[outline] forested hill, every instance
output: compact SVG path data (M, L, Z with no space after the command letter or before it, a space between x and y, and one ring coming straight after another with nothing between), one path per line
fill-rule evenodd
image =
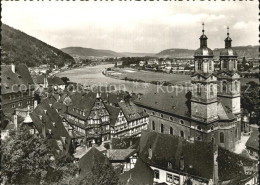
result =
M2 64L6 64L15 63L13 64L24 63L29 67L38 66L42 64L52 64L60 66L64 66L64 64L69 64L74 63L74 58L60 50L45 43L33 37L11 27L5 24L2 24L2 38L1 42L2 48L1 60Z

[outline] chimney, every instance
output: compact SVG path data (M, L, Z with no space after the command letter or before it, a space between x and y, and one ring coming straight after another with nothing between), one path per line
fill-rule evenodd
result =
M33 105L34 109L36 108L38 103L37 104L37 100L34 100L34 107Z
M46 137L46 124L44 120L42 122L42 134L45 139Z
M52 104L49 104L50 107L52 107Z
M14 129L17 131L18 129L18 120L17 115L15 110L13 116Z
M45 109L44 108L44 113L47 114L47 110Z
M11 69L14 74L15 72L15 65L13 64L11 64Z
M213 143L214 160L213 165L214 163L213 168L213 184L217 184L216 185L218 184L219 177L218 176L218 145Z
M45 73L44 78L44 88L47 88L48 87L48 83L47 76Z

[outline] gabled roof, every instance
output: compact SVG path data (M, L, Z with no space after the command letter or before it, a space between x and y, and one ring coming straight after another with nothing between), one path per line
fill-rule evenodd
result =
M49 85L65 85L62 79L56 76L52 76L54 77L47 77L48 86ZM40 75L36 77L35 83L40 84L44 84L44 78L47 76L45 75Z
M142 131L141 139L140 144L139 157L146 163L152 166L158 167L158 168L179 173L183 172L187 173L192 176L203 178L208 180L213 178L213 174L214 168L213 169L214 160L213 158L216 147L211 143L203 142L199 141L189 142L184 139L180 137L167 134L162 134L151 131ZM218 156L217 158L219 179L221 181L226 181L234 179L241 178L240 175L244 178L248 177L245 173L243 167L246 166L254 167L256 165L256 161L234 153L222 147L218 146L217 152ZM180 160L182 156L184 160L184 172L180 168ZM152 151L152 158L150 159L148 158L149 152L150 147ZM168 161L173 165L170 169L168 166Z
M143 118L148 116L148 114L142 111L140 111L136 105L132 102L131 101L127 102L122 102L122 101L118 103L120 108L121 108L127 120L128 121L132 121L134 120Z
M1 87L2 94L7 94L13 92L13 89L16 93L17 92L21 90L18 86L19 85L23 85L22 89L25 90L32 89L34 88L33 85L34 83L31 76L29 71L26 65L22 64L18 64L20 65L15 65L15 74L12 70L11 65L1 65L1 73L2 71L1 78L2 81L1 84L2 89Z
M57 150L61 150L59 149L61 148L57 147L59 142L62 142L63 146L64 146L63 151L64 154L68 153L70 148L71 140L69 133L67 131L64 126L61 118L56 110L52 105L56 102L52 99L48 98L41 102L34 110L30 115L31 118L35 127L41 135L42 133L43 124L45 124L46 131L46 135L52 140L52 143L56 143L57 144L53 145ZM49 129L51 130L51 134L49 134ZM63 140L64 136L65 138L65 143Z
M84 156L79 159L80 177L85 177L88 173L92 171L93 167L98 164L109 164L109 161L106 156L105 156L99 151L94 147L92 147Z
M108 105L106 105L108 111L110 115L110 126L114 126L118 117L119 113L121 110L120 108Z
M251 133L250 137L246 143L246 147L252 148L258 151L259 151L259 139L258 137L259 133L257 128L253 128L253 132Z
M189 110L190 104L191 92L186 93L182 92L175 91L173 92L169 92L166 90L163 92L158 93L156 92L151 92L144 95L139 98L135 99L134 101L137 105L141 105L144 106L158 110L172 114L190 118Z
M152 169L148 166L139 158L138 158L134 168L124 173L119 176L119 182L126 185L149 185L153 184L154 173Z
M161 134L154 132L142 131L139 155L142 160L150 165L165 169L180 171L180 160L182 156L184 160L185 171L191 175L192 175L208 179L213 179L213 144L209 143L194 141L194 143L191 143L180 137L166 134ZM152 157L150 160L148 157L148 150L151 146L152 152ZM172 169L168 169L168 162L172 163Z
M108 157L110 161L122 161L126 160L132 155L138 151L135 149L109 149L107 152L107 157Z

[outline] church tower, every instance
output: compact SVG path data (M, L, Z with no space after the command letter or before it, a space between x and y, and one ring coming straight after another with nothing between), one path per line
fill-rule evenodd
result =
M240 119L240 76L237 71L237 54L231 47L232 40L229 36L229 28L227 28L227 37L225 40L225 48L220 54L220 71L218 74L218 96L223 103L227 107L231 110L233 114L237 116L238 120Z
M209 123L218 119L217 110L217 77L213 74L214 70L213 51L207 47L207 37L204 32L205 32L204 27L204 22L203 27L202 34L200 38L200 48L196 50L194 55L195 69L195 74L191 77L191 81L193 89L192 97L191 102L191 117L196 120L207 123Z

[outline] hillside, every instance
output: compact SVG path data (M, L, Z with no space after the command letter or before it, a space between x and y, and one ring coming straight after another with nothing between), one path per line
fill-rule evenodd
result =
M155 56L160 57L177 57L175 58L182 57L193 57L194 53L194 50L182 49L176 49L172 48L174 49L167 49L162 51L155 55Z
M160 57L177 57L175 58L182 57L193 57L195 50L181 49L166 49L156 54L155 56ZM258 58L258 52L259 46L234 46L236 47L231 47L238 53L238 57L254 58ZM223 48L217 48L213 50L214 56L214 57L218 57L220 53Z
M142 57L149 56L153 56L156 54L152 53L138 53L124 52L119 52L126 57Z
M5 24L2 24L2 42L1 40L2 50L1 59L2 63L6 64L15 63L13 64L24 63L29 67L38 66L42 64L52 64L60 66L64 66L66 64L74 63L74 58L69 55L56 48L49 45L37 39L11 27Z
M109 50L104 50L88 48L78 47L68 47L66 48L62 48L61 50L66 53L72 56L87 57L93 56L96 57L120 57L125 55Z

